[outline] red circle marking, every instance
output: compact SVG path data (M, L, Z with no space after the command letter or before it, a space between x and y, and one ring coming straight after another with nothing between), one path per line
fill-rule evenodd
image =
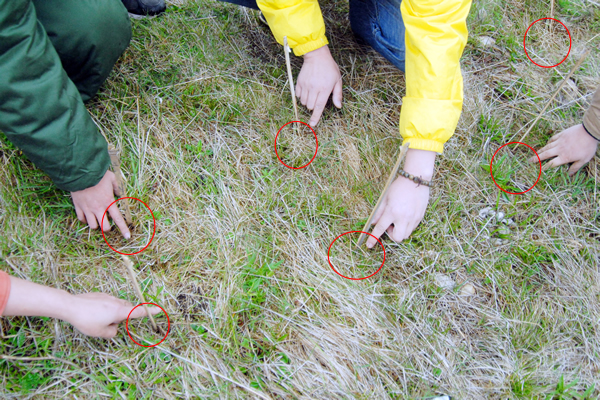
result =
M328 259L328 263L335 273L344 278L352 280L361 280L369 278L373 276L379 272L382 268L385 262L385 249L381 241L376 237L370 233L361 231L348 231L336 237L330 245L328 249L328 253L327 255ZM332 264L330 258L330 252L331 248L335 242L341 237L351 233L364 233L375 238L381 246L383 250L383 255L384 255L382 263L378 270L372 274L366 277L358 278L347 277L338 272Z
M492 158L490 164L490 171L492 179L497 187L503 191L509 194L515 194L513 195L523 194L534 188L538 182L541 176L542 171L542 167L541 160L537 152L530 146L524 143L520 142L510 142L505 144L498 149L497 149ZM494 178L492 170L492 166L494 158L499 151L504 147L511 144L520 144L524 145L532 150L535 154L538 159L539 163L539 172L538 177L536 181L533 186L526 190L522 192L510 192L504 189L498 185Z
M301 169L306 167L312 163L316 156L318 151L318 141L317 136L313 128L309 125L301 121L290 121L281 127L276 136L275 139L274 148L275 146L275 152L278 159L283 165L291 169ZM314 137L315 135L316 147L315 152L311 160L306 164L302 166L298 167L293 167L288 165L283 162L278 154L277 149L277 140L278 136L283 128L292 123L301 123L309 127L313 133Z
M158 345L164 341L168 335L170 331L170 320L168 316L168 315L163 308L158 305L154 303L140 303L131 310L127 318L126 323L126 329L129 336L133 342L140 346L145 347L153 347ZM135 341L131 335L129 331L128 325L128 321L132 312L133 312L137 307L148 304L156 306L160 308L164 313L167 317L168 325L167 331L163 339L159 342L153 345L143 345Z
M146 249L150 244L155 236L156 228L156 223L154 215L152 211L148 205L144 202L139 199L132 197L124 197L116 200L108 206L103 215L100 226L101 231L104 239L108 246L114 251L120 254L125 255L134 255L140 253ZM146 246L137 252L133 253L126 253L120 252L112 247L108 242L102 229L104 218L110 207L118 201L125 199L133 199L138 201L145 205L145 206L150 212L152 216L153 220L153 234L150 240Z
M565 61L570 53L572 44L572 40L570 32L566 26L560 21L554 18L547 17L545 18L541 18L537 20L530 24L525 33L523 43L525 53L529 60L537 66L544 68L552 68L556 67ZM569 49L566 56L563 59L563 60L556 64L551 66L546 66L538 64L534 61L532 59L529 55L526 48L526 40L527 34L530 28L536 23L543 20L553 20L561 24L566 30L568 34L569 38Z

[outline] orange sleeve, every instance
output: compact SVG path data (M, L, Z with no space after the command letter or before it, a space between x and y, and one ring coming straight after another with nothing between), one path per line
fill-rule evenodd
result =
M0 270L0 317L3 313L9 297L10 289L10 280L9 275L5 272Z

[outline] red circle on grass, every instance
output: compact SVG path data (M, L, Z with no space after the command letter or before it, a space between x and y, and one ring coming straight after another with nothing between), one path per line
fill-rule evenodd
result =
M529 60L537 66L544 68L553 68L559 65L565 61L570 53L572 44L572 40L570 32L566 26L560 21L554 18L547 17L543 18L537 20L530 24L525 33L523 43L525 53ZM538 64L532 60L527 51L526 46L526 40L527 34L530 28L536 23L543 20L553 20L559 23L564 27L568 34L569 38L569 49L566 56L563 59L563 60L556 64L551 66L546 66Z
M542 167L541 160L539 156L535 150L530 146L524 143L520 142L509 142L497 149L492 158L490 164L490 171L492 179L497 187L503 191L509 194L515 194L513 195L523 194L534 188L538 182L541 176L542 171ZM538 177L536 181L532 187L522 192L510 192L500 187L495 180L493 174L492 170L492 166L494 158L499 151L504 147L511 144L520 144L524 145L532 150L535 154L538 159L539 163L539 172Z
M382 268L385 262L385 249L381 241L376 237L370 233L361 231L349 231L340 235L333 240L328 249L327 258L328 256L328 263L335 273L344 278L352 280L361 280L369 278L373 276L379 272ZM384 255L382 263L378 270L372 274L366 277L358 278L347 277L338 272L332 264L330 258L330 252L331 248L335 242L340 238L345 235L349 234L352 233L364 233L370 236L374 237L381 246L383 250L383 255Z
M301 121L290 121L281 127L276 136L275 139L274 148L275 146L275 152L278 159L283 165L291 169L301 169L306 167L312 163L316 156L318 151L318 141L317 136L313 128L309 125ZM302 166L298 167L293 167L288 165L283 162L278 154L277 149L277 140L278 136L283 128L292 123L301 123L309 127L313 133L316 143L316 147L315 152L311 160L306 164Z
M119 200L127 199L131 199L136 200L142 203L150 212L152 216L153 220L153 234L150 240L146 246L137 252L133 253L126 253L120 252L112 247L108 242L102 229L101 230L103 237L108 246L114 251L120 254L125 255L134 255L140 253L146 249L152 241L155 235L156 227L156 223L154 215L152 211L148 205L139 199L132 197L124 197L116 200L108 206L104 213L102 217L100 227L104 226L103 225L104 218L109 208Z
M131 310L127 318L126 323L126 329L129 336L133 342L140 346L145 347L154 347L158 345L164 341L168 335L170 331L170 320L167 313L166 312L163 308L158 305L154 303L140 303ZM164 312L167 317L168 325L167 331L163 339L159 342L153 345L148 345L150 346L143 345L135 341L131 335L128 328L128 321L132 312L138 307L143 306L141 305L146 305L148 304L153 305L159 307Z

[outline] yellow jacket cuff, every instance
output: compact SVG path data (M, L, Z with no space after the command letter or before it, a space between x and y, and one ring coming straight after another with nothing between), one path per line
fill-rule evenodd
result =
M400 133L405 140L410 139L410 148L433 151L443 153L443 144L451 137L455 130L461 113L462 104L462 100L439 100L420 98L413 98L405 97L403 100L400 119Z

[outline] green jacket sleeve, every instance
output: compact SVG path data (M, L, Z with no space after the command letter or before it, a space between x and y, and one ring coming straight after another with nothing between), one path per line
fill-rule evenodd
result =
M85 107L77 89L64 70L59 57L52 45L41 23L37 20L35 8L31 0L0 0L0 128L14 144L20 148L36 166L45 171L59 188L68 191L77 191L96 185L104 175L110 164L106 142L93 122Z

